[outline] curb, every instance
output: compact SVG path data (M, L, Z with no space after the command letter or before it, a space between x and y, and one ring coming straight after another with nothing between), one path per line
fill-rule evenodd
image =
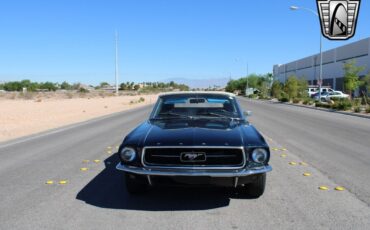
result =
M350 116L363 118L368 119L370 119L370 115L366 115L353 113L344 112L331 109L320 108L308 106L298 104L288 103L276 102L269 100L263 100L249 99L249 100L261 102L266 102L276 104L281 104L286 105L293 106L310 109L322 111L334 113L346 115ZM245 99L247 98L242 98Z

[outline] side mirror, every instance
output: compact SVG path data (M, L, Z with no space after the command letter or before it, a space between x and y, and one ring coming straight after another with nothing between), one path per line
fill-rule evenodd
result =
M244 116L248 117L252 115L252 112L250 111L244 111L243 114Z

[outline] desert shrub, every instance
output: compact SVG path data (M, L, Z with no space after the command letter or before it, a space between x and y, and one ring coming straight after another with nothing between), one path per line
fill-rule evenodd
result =
M314 103L314 101L310 98L306 98L305 100L304 98L303 104L306 105L313 105Z
M101 91L97 94L101 97L104 98L105 96L105 95L104 91Z
M140 96L139 102L144 102L145 100L145 98L141 97Z
M357 107L361 105L361 98L355 98L353 101L353 105Z
M340 101L340 98L333 97L329 99L333 101L335 102Z
M367 107L365 111L367 112L365 113L370 113L370 106L368 107Z
M27 100L32 100L34 98L34 94L30 92L26 92L26 93L21 92L19 95L19 97Z
M294 98L293 101L294 104L296 104L300 103L301 99L297 98Z
M332 105L325 103L318 102L314 105L317 107L331 109L332 107Z
M333 107L334 108L338 110L344 110L342 111L350 110L352 107L352 102L348 99L341 99L335 103Z
M299 82L296 76L290 76L285 83L284 90L290 100L291 99L296 98L298 96L299 86Z
M267 100L272 99L268 96L264 96L266 95L259 94L258 97L258 99L263 100Z
M87 93L90 91L84 88L80 88L79 91L81 93Z
M356 113L360 113L361 112L361 108L359 106L355 106L357 107L354 107L354 112Z
M279 99L280 102L285 103L290 101L287 97L283 97Z
M278 81L274 81L271 88L271 93L272 97L277 98L279 98L281 95L283 88L282 90L283 85Z
M252 94L247 97L254 99L258 97L257 96L256 94Z
M69 92L67 93L66 94L66 95L68 99L72 99L73 97L73 93Z
M13 100L17 98L17 93L13 92L10 94L9 95L9 99L12 99Z

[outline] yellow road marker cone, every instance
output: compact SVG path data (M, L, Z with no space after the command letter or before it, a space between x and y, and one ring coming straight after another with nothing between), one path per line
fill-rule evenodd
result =
M54 181L53 180L49 180L45 182L47 183L46 184L50 185L54 184Z
M302 166L307 166L307 163L303 162L298 163Z
M337 191L344 191L346 189L343 187L339 186L334 189Z
M282 158L286 158L288 156L286 154L282 154L280 155Z
M79 169L82 171L87 171L89 169L85 167L84 167Z
M320 186L319 189L322 190L328 190L330 189L326 186Z
M85 163L89 163L89 160L84 160L81 162Z
M297 165L297 163L292 161L293 162L289 162L289 164L293 166L296 165Z
M61 185L67 184L69 182L66 180L60 180L59 183Z
M97 159L93 161L96 163L99 163L101 161Z
M307 176L305 177L311 176L311 173L305 172L307 173L303 173L303 176Z

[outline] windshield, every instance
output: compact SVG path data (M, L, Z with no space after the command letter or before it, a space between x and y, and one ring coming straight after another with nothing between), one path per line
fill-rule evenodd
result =
M226 95L200 94L185 94L183 95L174 95L164 96L160 97L153 111L151 118L154 119L175 118L198 117L226 118L241 118L239 110L235 99Z

